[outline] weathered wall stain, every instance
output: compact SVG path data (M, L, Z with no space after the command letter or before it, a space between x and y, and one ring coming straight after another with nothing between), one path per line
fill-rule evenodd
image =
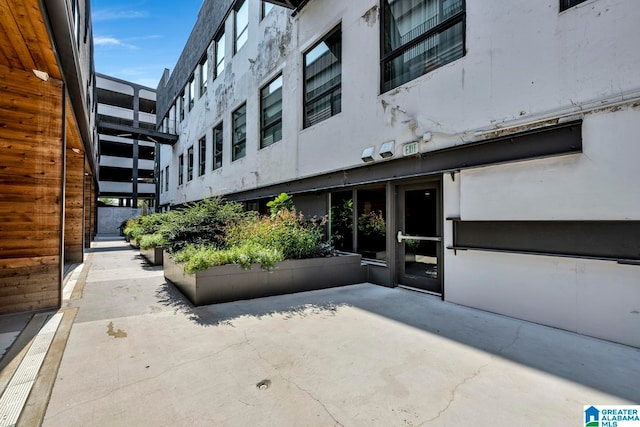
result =
M258 81L275 69L280 62L291 52L293 32L293 24L290 18L283 15L280 19L286 19L286 24L284 27L278 22L274 22L273 25L266 26L264 30L264 35L257 49L258 54L255 59L250 60L250 66L252 74Z
M112 321L108 325L108 327L107 334L112 337L117 338L123 338L127 337L127 333L124 331L120 329L114 330L114 326Z
M372 26L377 22L378 18L379 5L375 5L367 11L362 17L370 28Z

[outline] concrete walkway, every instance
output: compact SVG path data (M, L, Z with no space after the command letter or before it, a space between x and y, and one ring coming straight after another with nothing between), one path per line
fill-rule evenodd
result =
M442 302L436 298L406 290L364 284L313 292L194 308L164 281L161 267L150 267L123 240L97 241L85 266L86 279L65 308L78 310L67 341L44 418L44 426L419 426L546 426L583 425L583 405L640 403L640 350Z

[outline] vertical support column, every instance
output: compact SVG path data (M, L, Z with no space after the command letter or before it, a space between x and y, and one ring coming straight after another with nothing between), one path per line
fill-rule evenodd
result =
M132 207L135 208L138 206L138 182L139 148L139 142L136 138L133 141L133 149L132 188ZM134 88L133 111L133 126L138 129L140 125L139 118L139 109L140 99L139 92L140 88Z
M85 200L84 185L84 172L85 168L84 155L78 148L67 148L66 153L65 182L65 200L64 245L64 263L83 263L84 213L84 204ZM74 132L66 132L73 138ZM80 141L73 141L74 146Z

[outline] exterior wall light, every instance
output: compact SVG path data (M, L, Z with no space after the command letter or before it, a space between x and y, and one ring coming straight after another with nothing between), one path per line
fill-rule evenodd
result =
M370 162L374 161L374 156L373 158L375 147L373 146L364 149L361 155L361 158L363 162Z
M49 78L49 74L47 72L39 70L34 69L32 70L36 77L46 82Z
M380 150L379 155L384 158L388 158L394 156L395 142L396 141L392 140L382 144Z

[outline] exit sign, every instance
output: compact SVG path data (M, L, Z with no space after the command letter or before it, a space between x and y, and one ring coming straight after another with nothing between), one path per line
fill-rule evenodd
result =
M419 150L418 149L418 142L413 142L403 145L403 155L405 156L409 156L413 155L418 154Z

